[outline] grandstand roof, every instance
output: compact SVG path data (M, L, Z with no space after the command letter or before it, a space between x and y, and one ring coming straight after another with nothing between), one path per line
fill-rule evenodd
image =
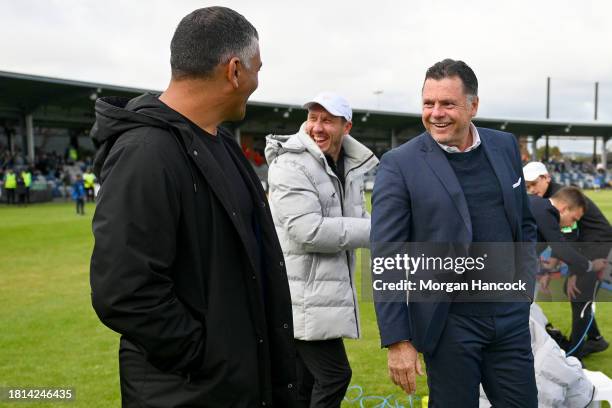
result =
M19 121L26 113L32 113L36 126L66 128L87 128L94 122L94 102L97 97L111 95L132 97L145 92L159 92L159 91L79 81L0 71L0 122ZM612 123L541 120L532 120L489 118L475 118L475 125L505 130L519 135L594 136L612 137ZM423 130L420 113L411 113L354 109L354 134L372 142L381 141L388 142L392 128L400 141L411 138ZM293 132L304 119L303 109L297 105L262 102L249 102L245 120L237 125L257 133L282 132Z

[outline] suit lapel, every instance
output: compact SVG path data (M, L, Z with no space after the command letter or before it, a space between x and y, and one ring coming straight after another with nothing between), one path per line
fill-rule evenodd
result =
M492 146L489 142L484 130L485 129L479 129L479 134L481 138L481 145L492 168L498 180L502 194L506 216L512 229L513 237L517 237L517 228L518 228L515 208L513 196L513 189L512 184L517 181L512 179L508 173L506 166L507 162L501 154L496 146Z
M456 176L443 151L435 143L431 136L427 134L426 142L424 148L425 152L425 161L446 189L457 210L462 218L468 231L470 238L472 235L472 229L471 220L465 196Z

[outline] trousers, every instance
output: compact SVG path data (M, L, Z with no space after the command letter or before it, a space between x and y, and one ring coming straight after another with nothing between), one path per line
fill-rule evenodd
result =
M316 341L309 341L295 340L297 354L298 404L299 408L339 408L350 382L352 373L342 338L328 340Z
M460 408L473 408L479 406L479 387L481 383L490 402L495 408L537 408L537 392L529 326L529 304L525 303L520 309L510 314L498 316L475 316L449 313L439 343L433 353L424 354L427 372L427 379L430 391L429 408L441 408L453 407Z

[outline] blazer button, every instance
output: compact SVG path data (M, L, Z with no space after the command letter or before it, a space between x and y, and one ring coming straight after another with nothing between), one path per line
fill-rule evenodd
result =
M264 342L265 341L261 338L258 340L259 344L263 344Z
M198 155L198 151L196 150L193 151L194 156L197 156Z
M265 208L266 207L266 203L262 201L260 205L261 205L262 208Z
M282 261L280 261L279 264L282 268L284 266L284 262Z
M289 383L287 387L289 388L287 389L292 389L293 388L293 384Z
M256 276L254 275L252 275L252 279L255 280L256 280Z
M283 328L285 329L289 329L287 328L289 327L287 323L285 323L284 325L283 323Z

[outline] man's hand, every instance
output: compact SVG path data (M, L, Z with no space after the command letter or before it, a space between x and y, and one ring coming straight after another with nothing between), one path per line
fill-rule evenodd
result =
M548 273L543 273L539 278L540 289L542 293L549 294L551 293L549 287L550 278L550 274Z
M601 280L604 271L608 264L607 259L601 258L597 259L595 259L591 261L592 265L592 272L596 273L599 280L600 278Z
M393 383L401 387L406 393L411 394L416 391L416 380L415 373L419 375L423 374L417 351L410 342L406 341L391 344L388 348L388 365L389 375Z
M547 260L543 260L543 259L539 262L541 262L543 267L548 270L554 270L558 267L560 262L558 258L551 257Z
M577 295L581 293L581 291L577 288L576 283L577 279L577 275L572 275L568 278L567 283L567 292L568 298L571 300L578 296Z

